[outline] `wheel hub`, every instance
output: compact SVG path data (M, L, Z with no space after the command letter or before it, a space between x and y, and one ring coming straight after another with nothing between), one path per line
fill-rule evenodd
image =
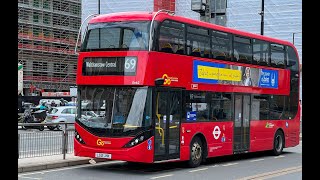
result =
M192 155L192 159L193 161L197 161L200 160L202 152L201 147L198 143L194 143L192 147L192 153L191 151Z
M277 152L281 151L283 145L283 141L281 136L279 134L276 138L275 146L277 151L279 151Z

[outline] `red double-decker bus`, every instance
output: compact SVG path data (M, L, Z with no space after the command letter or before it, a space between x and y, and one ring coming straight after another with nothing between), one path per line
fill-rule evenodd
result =
M299 65L297 51L293 43L194 20L159 11L151 13L143 12L117 13L96 16L89 21L79 54L76 83L78 87L78 111L75 125L74 154L78 156L147 163L171 161L187 161L191 167L199 166L206 158L243 153L262 151L269 151L276 155L282 154L283 148L299 145L300 116L299 91Z

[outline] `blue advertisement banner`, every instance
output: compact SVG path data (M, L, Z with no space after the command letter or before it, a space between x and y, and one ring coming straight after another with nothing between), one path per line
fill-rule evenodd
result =
M259 87L270 88L278 88L278 71L274 70L271 70L261 69L260 77L259 82Z

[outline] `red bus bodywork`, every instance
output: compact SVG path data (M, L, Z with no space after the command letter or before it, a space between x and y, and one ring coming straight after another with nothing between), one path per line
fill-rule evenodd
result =
M290 71L286 69L279 69L255 65L243 64L235 62L173 54L151 51L102 51L98 52L80 52L79 56L76 82L78 86L104 85L119 86L154 86L155 79L164 77L164 73L169 77L173 77L178 80L171 82L170 87L178 87L190 90L224 92L233 92L249 94L262 94L289 95L290 91ZM261 68L279 71L279 84L278 89L239 86L215 84L195 83L192 81L193 62L195 60L206 62L212 62L256 68ZM226 122L215 122L181 123L180 132L180 161L189 160L190 154L190 144L193 137L197 134L203 134L207 143L207 157L213 157L233 154L233 135L234 121L228 121ZM150 163L154 162L154 150L147 151L147 140L131 148L123 148L124 145L130 141L133 137L115 138L104 138L95 136L89 133L83 128L76 123L75 127L78 132L86 143L86 145L81 144L75 139L74 141L75 155L95 158L95 152L103 152L112 154L112 160L119 160ZM285 147L292 147L299 144L300 117L300 104L295 118L288 120L250 120L250 143L249 152L253 152L267 150L271 150L273 146L274 135L278 129L282 129L285 136ZM82 76L82 69L83 59L86 57L121 57L123 56L136 56L138 60L137 70L136 76ZM249 37L294 47L290 42L280 40L228 28L216 25L189 19L182 17L169 15L165 13L161 13L156 16L155 20L160 22L166 19L170 19L180 22L196 25L243 36ZM105 15L101 15L92 19L89 23L129 21L151 21L155 13L121 13ZM217 140L212 134L215 126L220 126L221 134ZM98 140L111 142L110 144L98 145ZM225 143L220 139L225 137ZM154 137L151 137L152 143Z

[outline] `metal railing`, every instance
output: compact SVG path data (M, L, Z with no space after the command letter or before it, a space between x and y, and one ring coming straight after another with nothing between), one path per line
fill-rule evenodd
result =
M63 154L63 159L65 159L67 153L73 153L74 123L18 123L18 130L20 126L21 131L18 131L18 153L18 158L25 158L47 156ZM62 126L62 130L48 130L47 126L58 126ZM39 127L41 127L44 126L44 131L39 130Z

